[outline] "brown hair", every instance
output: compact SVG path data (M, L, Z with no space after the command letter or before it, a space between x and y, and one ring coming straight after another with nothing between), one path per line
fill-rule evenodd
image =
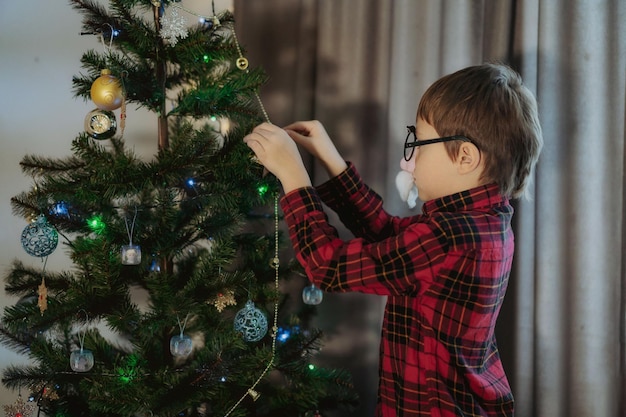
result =
M508 66L495 63L488 63L483 65L468 67L443 77L430 86L423 96L418 107L417 116L433 126L440 136L464 135L473 141L480 150L485 162L483 179L498 184L502 193L510 197L524 196L543 144L542 132L538 116L536 100L528 88L523 85L520 75ZM448 153L455 160L460 145L457 141L445 143Z

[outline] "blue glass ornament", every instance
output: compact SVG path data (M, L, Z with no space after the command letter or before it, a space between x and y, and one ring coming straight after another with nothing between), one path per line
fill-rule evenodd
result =
M267 319L263 313L257 308L251 300L248 300L244 308L242 309L236 314L234 322L234 329L242 334L243 339L248 342L256 342L262 339L266 335L268 328L268 324Z
M161 270L159 259L157 259L156 255L152 255L152 258L148 267L148 270L151 272L160 272Z
M76 372L87 372L93 368L94 362L94 358L93 353L89 350L81 348L71 352L70 359L70 365L72 370Z
M56 249L58 242L58 234L55 228L48 223L44 215L39 215L36 221L33 222L24 228L21 237L21 242L24 249L29 255L39 257L45 257L51 254Z
M304 288L302 292L302 296L304 304L313 305L317 305L321 303L323 299L323 291L319 288L315 286L312 282L311 285Z
M173 336L170 340L170 351L173 356L178 357L186 357L192 352L193 346L192 339L188 335L181 333L178 335Z
M177 316L177 319L180 331L179 335L172 336L170 340L170 351L173 356L183 358L188 356L192 352L193 348L193 344L192 340L188 335L184 334L184 330L186 326L189 315L188 313L183 324Z

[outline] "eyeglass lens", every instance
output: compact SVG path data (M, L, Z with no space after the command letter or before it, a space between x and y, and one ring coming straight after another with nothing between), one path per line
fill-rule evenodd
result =
M411 146L412 142L417 142L417 136L416 138L415 128L412 126L407 126L407 135L405 140L404 149L404 160L409 161L413 155L415 148L415 146ZM411 136L414 138L411 142L410 140Z

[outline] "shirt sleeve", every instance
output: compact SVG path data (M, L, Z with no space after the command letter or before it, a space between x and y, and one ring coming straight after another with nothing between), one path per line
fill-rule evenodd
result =
M395 235L409 225L415 219L409 218L402 218L390 215L383 208L383 201L381 197L364 183L360 175L352 163L347 162L348 167L345 171L316 188L321 200L330 208L337 213L344 226L356 236L364 239L369 242L375 242Z
M421 222L416 222L409 225L399 233L374 241L359 237L346 241L340 239L335 228L330 225L327 217L323 210L322 202L316 190L310 187L294 190L281 198L281 204L289 230L289 235L295 250L296 257L304 268L310 280L326 291L355 291L385 295L416 294L421 286L432 281L437 272L437 266L444 260L446 240L439 230Z

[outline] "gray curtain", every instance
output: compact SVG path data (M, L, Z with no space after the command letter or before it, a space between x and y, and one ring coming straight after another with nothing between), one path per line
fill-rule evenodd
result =
M626 415L623 399L626 395L626 298L624 202L626 67L626 0L397 0L385 2L373 0L235 0L238 33L251 64L264 67L271 79L260 93L274 123L281 125L301 118L322 120L344 156L355 163L368 183L385 198L387 210L403 216L410 213L396 196L393 180L398 169L406 125L414 122L417 103L424 90L437 78L465 66L495 59L516 67L538 98L545 143L534 181L532 201L516 201L516 259L505 304L498 323L498 342L516 399L518 417L588 416L609 417ZM351 416L372 416L376 396L378 339L383 299L356 294L326 295L316 321L327 333L327 341L317 360L322 364L350 368L363 405ZM320 168L308 160L315 182L324 181Z

